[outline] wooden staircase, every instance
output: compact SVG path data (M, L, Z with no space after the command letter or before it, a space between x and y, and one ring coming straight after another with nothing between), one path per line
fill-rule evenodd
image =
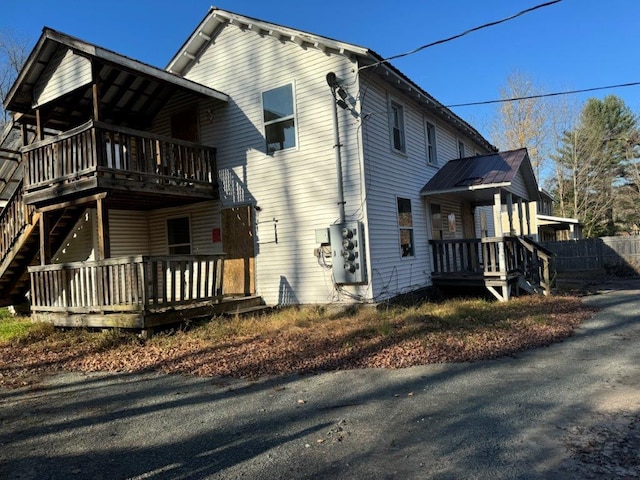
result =
M31 207L23 203L22 182L0 215L0 307L23 303L30 286L27 266L40 264L40 228L39 223L42 213L37 212ZM48 223L49 227L46 233L48 251L54 253L61 247L64 241L84 212L85 208L76 206L48 213Z

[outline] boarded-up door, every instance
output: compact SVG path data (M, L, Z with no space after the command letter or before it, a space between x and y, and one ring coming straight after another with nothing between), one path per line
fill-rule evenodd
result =
M249 295L255 293L255 255L253 229L252 208L248 206L222 209L222 234L223 250L226 254L224 273L224 294L229 295Z
M190 109L181 111L171 115L171 133L172 137L181 140L192 142L199 142L198 127L197 109L192 108Z

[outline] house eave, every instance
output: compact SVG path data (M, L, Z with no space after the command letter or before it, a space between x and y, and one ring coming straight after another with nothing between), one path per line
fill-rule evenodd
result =
M317 49L327 53L334 53L345 55L368 56L370 51L366 48L332 39L318 35L272 23L212 7L190 36L166 66L166 70L171 73L182 76L194 65L208 44L213 41L218 28L226 24L235 25L240 28L254 31L259 34L277 38L282 41L292 42L304 47Z

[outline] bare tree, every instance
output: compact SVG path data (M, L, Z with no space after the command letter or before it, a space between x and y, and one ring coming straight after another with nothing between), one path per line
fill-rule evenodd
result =
M542 90L536 86L529 75L520 71L512 71L507 77L505 85L500 90L500 99L520 99L501 103L492 127L493 142L502 150L508 150L526 147L538 180L543 173L544 163L548 153L548 110L545 100L540 98L521 99L524 97L541 94Z
M30 43L26 37L23 37L8 29L0 30L0 132L8 119L8 112L5 111L2 104L28 56Z

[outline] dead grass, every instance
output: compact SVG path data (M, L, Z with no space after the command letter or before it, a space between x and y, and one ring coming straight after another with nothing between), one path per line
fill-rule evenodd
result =
M268 315L244 318L217 318L155 335L152 339L144 341L134 334L117 330L95 333L84 330L58 331L46 326L38 328L36 334L19 335L0 343L0 386L17 386L29 384L44 374L61 370L88 371L155 371L210 376L250 377L369 367L399 368L430 363L473 361L511 355L523 350L548 345L568 337L580 323L593 313L575 297L532 297L519 298L505 304L481 300L460 300L376 310L368 306L337 314L322 307L288 308Z

